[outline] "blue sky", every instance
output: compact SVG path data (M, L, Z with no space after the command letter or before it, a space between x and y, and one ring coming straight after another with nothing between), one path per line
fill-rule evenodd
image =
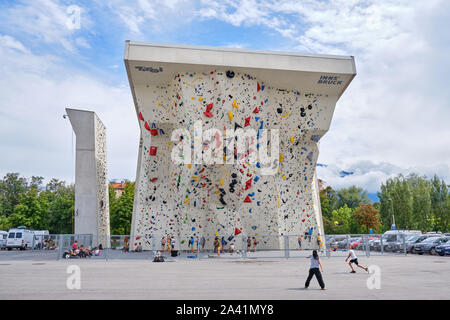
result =
M123 62L124 40L130 40L299 52L353 55L356 60L358 75L338 103L330 130L322 140L319 162L328 166L318 168L318 176L337 188L357 184L372 193L377 191L381 182L392 176L413 172L430 176L436 173L450 184L450 92L447 79L450 69L450 10L450 2L443 0L397 0L375 1L370 0L300 1L289 0L271 1L242 0L202 1L159 1L139 0L79 1L37 0L33 1L1 1L0 7L0 88L0 175L13 171L29 176L40 175L48 178L55 177L68 181L73 181L72 136L70 124L62 118L66 107L94 110L108 128L108 149L109 175L111 179L134 178L136 168L139 131ZM70 5L80 8L80 29L70 29L66 24L71 21ZM343 170L355 173L343 177L338 173Z

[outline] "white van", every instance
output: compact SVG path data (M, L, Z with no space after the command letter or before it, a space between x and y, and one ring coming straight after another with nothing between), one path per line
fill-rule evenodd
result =
M8 232L1 230L0 231L0 249L2 249L6 248L6 244L7 240Z
M33 231L20 227L18 228L11 228L8 233L7 243L6 246L8 250L12 250L13 248L17 248L23 250L24 250L28 248L32 248L34 235Z

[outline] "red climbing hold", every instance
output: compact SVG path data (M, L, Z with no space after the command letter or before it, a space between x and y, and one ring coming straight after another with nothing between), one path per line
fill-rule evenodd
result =
M153 183L157 181L158 178L154 177L156 178L152 178L151 181L152 183L153 181Z
M158 134L158 130L156 129L150 129L150 132L152 136L157 136Z
M253 113L259 113L259 109L260 108L256 107L255 108L253 111Z
M257 92L259 92L261 88L259 82L257 82Z
M244 201L246 203L251 203L252 201L248 195L247 196Z
M143 116L141 112L139 112L139 119L143 121L144 121L144 120Z
M235 228L234 236L235 235L237 235L241 233L241 231L237 228Z
M246 117L248 118L245 118L245 126L244 124L245 127L250 125L250 117Z
M246 182L245 190L246 190L252 187L252 179L254 178L252 178L247 181Z
M150 155L155 156L156 156L157 151L157 147L155 146L151 146L149 151Z
M145 122L144 126L149 132L151 130L147 122Z
M210 112L211 108L212 110L213 104L214 103L211 103L207 105L206 108L206 112Z
M203 112L204 115L210 118L214 116L213 115L212 113L207 111L208 112Z

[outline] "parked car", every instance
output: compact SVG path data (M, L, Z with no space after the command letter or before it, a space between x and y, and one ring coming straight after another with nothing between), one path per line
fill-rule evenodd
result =
M327 241L327 245L331 250L335 250L339 248L339 242L346 238L348 236L344 235L331 235L329 239Z
M383 234L380 240L375 240L373 243L373 250L378 251L382 251L381 244L383 245L383 251L388 252L393 251L395 243L403 243L405 237L408 238L414 235L421 235L421 232L416 230L389 230Z
M21 249L19 250L24 250L32 247L33 243L34 234L33 231L26 229L23 227L19 227L17 228L11 228L8 233L7 243L6 246L8 250L12 250L14 248Z
M363 250L367 249L365 247L366 243L370 248L371 241L379 239L379 237L375 236L370 236L372 237L368 237L366 241L368 242L363 241L362 237L361 240L357 242L354 243L354 249L359 250Z
M341 249L346 249L351 246L350 245L351 243L356 241L359 239L357 238L347 238L343 240L338 242L338 248Z
M436 246L435 249L436 253L440 255L440 256L449 255L450 255L450 240L448 240L448 241L442 244Z
M363 237L357 237L359 238L355 238L353 239L355 240L351 241L350 242L349 248L352 249L356 249L357 244L361 243L363 241L362 238Z
M0 249L4 249L6 248L6 244L7 240L8 232L1 230L0 231Z
M415 239L411 239L411 240L406 242L407 250L408 253L415 253L414 251L414 247L415 245L420 243L426 239L428 239L434 237L440 237L439 235L435 234L426 234L424 235L419 236ZM400 250L403 250L403 247L400 247Z
M432 255L436 254L436 249L435 251L436 246L440 245L447 242L450 238L446 237L431 237L429 238L424 240L420 243L415 245L414 248L414 252L420 255L422 255L425 253L432 254Z

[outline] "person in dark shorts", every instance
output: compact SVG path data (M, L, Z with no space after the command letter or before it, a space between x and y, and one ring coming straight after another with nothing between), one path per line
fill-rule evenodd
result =
M305 283L305 289L307 289L313 276L315 275L317 279L322 290L326 290L324 282L322 277L321 270L323 273L323 267L322 267L320 259L318 255L317 250L313 250L312 256L309 257L311 262L308 277ZM319 269L320 266L320 271Z
M359 264L357 257L354 251L353 250L349 250L349 253L345 261L346 263L350 258L349 265L352 270L350 273L356 273L356 272L353 267L352 264L353 263L360 268L363 269L368 272L368 268L360 265Z

